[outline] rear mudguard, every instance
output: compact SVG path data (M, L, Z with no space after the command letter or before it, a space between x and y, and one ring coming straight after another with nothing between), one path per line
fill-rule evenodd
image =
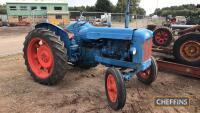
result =
M37 28L44 28L49 30L55 32L55 33L58 37L59 35L62 42L63 40L65 47L65 49L66 47L68 51L69 50L70 44L70 40L67 33L60 27L58 26L52 25L54 24L46 23L41 23L39 24L38 24L34 27Z

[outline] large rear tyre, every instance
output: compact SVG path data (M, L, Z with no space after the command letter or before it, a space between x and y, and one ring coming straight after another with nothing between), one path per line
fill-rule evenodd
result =
M161 27L157 29L156 29L153 34L153 41L154 45L164 47L166 47L170 45L173 39L173 36L171 30L165 27Z
M200 66L200 34L198 33L189 33L191 34L187 34L181 37L177 40L176 40L174 44L173 51L174 56L178 61L179 62L187 65L196 66Z
M151 60L151 66L147 69L138 73L139 74L136 74L139 81L140 81L145 84L149 85L155 81L157 77L158 71L156 60L152 57Z
M26 37L24 44L24 48L23 48L25 63L30 74L36 82L46 85L53 85L57 83L64 78L65 72L66 74L67 58L67 52L65 48L64 47L64 43L52 32L46 29L36 29L32 31L31 31Z
M114 68L108 68L105 75L105 87L108 103L110 107L114 110L118 110L123 108L125 104L126 100L126 90L124 80L119 70L118 70Z

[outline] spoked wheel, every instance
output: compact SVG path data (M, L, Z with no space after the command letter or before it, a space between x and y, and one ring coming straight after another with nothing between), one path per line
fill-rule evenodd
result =
M196 34L192 33L193 34L188 34L182 37L181 37L175 42L174 47L174 52L173 50L175 58L181 63L182 63L193 66L200 66L200 37L199 39L200 35L200 34Z
M189 41L184 43L183 43L180 48L181 56L183 56L185 60L186 58L187 60L192 62L196 61L200 59L200 43L198 42L193 41Z
M126 100L126 91L125 87L124 80L119 70L118 70L114 68L108 68L105 75L105 86L107 98L109 106L114 110L118 110L123 108L125 104Z
M150 84L156 80L158 71L156 60L152 57L151 62L151 66L145 70L138 73L137 76L138 80L144 83L145 84L149 85Z
M66 71L67 59L67 54L63 44L62 41L59 40L57 36L52 33L52 32L45 29L36 29L34 30L28 34L24 43L24 50L23 48L24 54L25 64L32 77L33 77L35 81L41 83L41 84L52 85L56 83L61 80L64 76Z
M153 41L154 45L159 46L165 47L169 46L172 41L173 38L172 35L171 31L167 28L163 27L164 28L159 28L154 31L153 37Z

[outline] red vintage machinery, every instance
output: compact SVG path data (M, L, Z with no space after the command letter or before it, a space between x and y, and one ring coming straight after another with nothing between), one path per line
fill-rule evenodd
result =
M171 27L159 27L155 28L154 32L153 37L154 48L153 49L155 56L159 57L157 61L159 69L162 70L166 70L173 71L173 72L181 74L200 78L200 25L171 25Z

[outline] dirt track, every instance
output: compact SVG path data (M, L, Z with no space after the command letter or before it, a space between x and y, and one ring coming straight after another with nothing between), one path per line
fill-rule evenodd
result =
M3 113L11 112L20 113L26 113L30 112L39 113L58 113L56 112L65 113L71 113L94 112L98 112L102 113L113 112L107 105L105 93L104 88L104 79L103 75L104 67L100 66L86 71L78 69L71 69L66 75L65 79L59 84L55 86L50 87L41 85L34 82L27 71L23 63L24 62L21 54L0 58L0 101L0 112ZM127 103L124 109L119 112L152 113L194 113L200 110L200 90L199 88L200 84L199 80L167 73L159 73L158 79L155 83L150 86L146 86L141 83L135 78L126 84L127 90ZM155 96L187 96L191 97L191 108L177 107L160 108L154 107L153 101Z
M0 113L82 113L86 112L95 113L110 113L114 112L108 107L104 89L104 78L103 73L105 68L101 65L95 68L88 70L73 69L69 70L64 79L61 83L55 86L47 87L34 82L27 71L24 65L24 61L21 54L17 54L15 55L0 57ZM147 86L139 82L135 77L130 81L126 83L127 93L127 101L125 106L123 110L116 112L119 113L161 113L200 113L200 83L199 79L190 78L169 73L159 72L157 81L150 86ZM191 105L189 108L181 107L154 107L154 96L189 96L191 99ZM8 35L4 35L8 37L0 38L0 40L8 38L9 39L15 38ZM27 33L23 32L18 35L23 35ZM23 41L18 44L22 45Z
M30 27L0 27L0 56L4 56L14 54L21 52L22 52L22 50L24 38L31 29Z

